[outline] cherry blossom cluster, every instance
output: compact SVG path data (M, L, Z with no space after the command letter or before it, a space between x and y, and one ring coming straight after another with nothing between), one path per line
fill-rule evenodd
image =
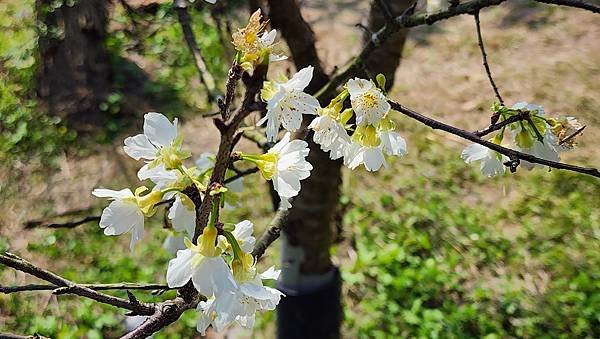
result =
M112 190L103 188L94 189L92 195L112 200L103 211L99 225L107 236L131 233L130 250L143 238L145 218L154 216L160 204L170 204L167 216L173 227L163 246L176 256L169 262L166 277L169 287L178 288L190 283L206 300L199 303L197 329L202 334L212 325L217 331L233 323L249 328L254 324L256 311L274 310L284 294L263 284L263 280L277 280L280 272L272 267L259 274L252 253L256 240L253 236L253 225L248 219L231 226L219 221L220 200L226 206L236 205L236 196L243 188L242 177L225 184L210 181L217 160L214 154L203 153L193 162L191 153L183 148L183 137L178 131L178 119L171 120L159 113L151 112L144 116L143 133L125 139L123 151L133 159L145 162L137 174L139 180L151 183L150 187L140 186L135 189ZM307 160L309 149L306 141L292 138L292 133L302 131L304 116L309 115L308 134L333 159L343 159L343 163L352 170L362 165L368 171L376 171L387 166L386 156L404 156L407 152L406 142L396 130L396 124L390 115L391 107L385 93L385 77L379 74L375 80L356 78L348 80L339 94L324 107L313 95L303 92L313 78L313 66L307 66L288 78L284 76L264 82L259 98L266 103L266 114L258 122L257 126L265 126L267 140L276 144L264 154L233 153L231 158L220 162L243 161L254 164L265 180L270 180L280 199L280 209L287 209L301 190L301 181L309 177L313 167ZM554 119L546 117L542 107L519 102L511 108L496 104L493 109L500 123L518 114L526 118L504 126L490 141L496 144L511 143L520 151L545 159L558 161L560 152L575 146L574 135L582 130L575 118ZM251 15L247 26L236 31L232 37L237 52L235 63L250 74L260 65L264 66L287 57L274 53L277 31L266 31L260 10ZM467 163L480 160L483 174L492 176L504 173L507 157L478 144L472 144L461 153ZM188 195L190 188L200 193L202 201L213 201L207 225L197 225L197 213L201 207ZM219 199L205 199L204 194L219 195ZM224 177L231 178L236 173L227 171ZM523 163L529 170L537 165ZM200 229L201 234L193 241Z
M200 294L207 298L198 307L199 318L197 328L202 335L210 325L219 330L234 322L246 327L252 327L256 311L274 309L284 294L263 284L263 280L279 278L279 271L271 268L261 274L257 272L255 259L251 254L255 241L252 222L244 220L230 229L218 220L220 204L213 204L207 225L202 225L202 232L194 243L198 205L187 195L192 187L201 194L219 195L226 205L235 205L235 194L244 188L241 177L225 185L209 182L216 160L214 154L204 153L192 162L192 154L183 148L183 137L178 131L178 119L171 120L159 113L151 112L144 116L143 133L125 139L123 150L129 156L144 163L137 174L139 180L151 183L151 187L141 186L133 190L126 188L118 191L102 188L95 189L91 194L112 200L102 213L100 225L106 235L119 235L131 232L130 247L131 251L143 237L145 218L155 215L158 205L170 203L167 216L173 227L163 246L177 256L169 262L166 277L169 286L175 288L182 287L190 281ZM357 78L349 81L339 95L323 108L317 99L304 91L312 79L313 66L300 70L289 79L281 76L275 81L265 81L260 98L266 102L267 112L257 125L267 124L265 132L268 140L277 143L264 154L249 154L237 151L231 161L245 161L255 165L265 180L270 180L281 201L280 209L291 208L291 199L299 194L302 180L308 178L313 167L306 159L309 153L308 142L298 139L292 140L292 133L301 130L304 115L315 116L308 127L314 131L313 138L333 159L344 158L344 164L353 169L363 164L367 170L374 171L386 164L384 155L402 155L406 153L406 143L395 130L395 124L389 117L390 107L384 94L382 83ZM257 66L285 59L285 56L274 54L276 30L267 31L258 10L250 18L248 25L233 33L233 43L237 51L236 63L251 74ZM278 141L280 128L286 131ZM227 172L226 178L236 174Z
M553 118L547 117L543 107L538 105L520 102L511 107L495 104L492 108L493 112L499 116L498 124L516 115L521 115L525 118L505 126L493 137L489 141L499 145L510 146L519 151L543 159L556 162L560 161L560 153L573 149L577 143L577 137L583 129L583 125L574 117L567 117ZM480 168L483 175L490 177L504 174L506 168L505 163L509 161L508 157L477 143L470 145L464 149L461 156L466 163L471 163L475 161L480 161ZM522 160L521 165L528 170L543 166Z

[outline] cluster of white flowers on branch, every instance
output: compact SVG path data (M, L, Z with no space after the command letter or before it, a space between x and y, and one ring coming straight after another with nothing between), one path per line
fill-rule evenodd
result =
M493 108L495 115L499 117L499 124L513 117L520 117L510 124L504 124L498 133L488 141L495 144L514 145L516 150L546 160L556 162L560 160L559 153L570 150L576 146L577 138L585 128L575 117L568 117L552 118L546 117L543 107L537 105L520 102L509 108L496 103ZM461 154L466 163L481 161L481 172L489 177L505 173L505 163L509 162L509 158L480 144L475 143L467 147ZM522 166L530 170L541 165L523 160ZM507 139L505 135L505 129L509 130Z

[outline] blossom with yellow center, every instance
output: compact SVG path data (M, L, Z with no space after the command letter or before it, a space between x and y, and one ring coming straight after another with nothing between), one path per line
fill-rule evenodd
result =
M152 216L156 211L156 204L162 200L163 195L163 191L153 191L143 196L141 195L149 189L143 186L136 189L135 194L129 189L125 189L118 191L100 188L93 190L92 194L97 197L108 198L113 200L103 211L99 225L104 229L104 234L109 236L122 234L131 231L132 235L130 243L130 250L133 250L134 246L142 237L144 229L144 216Z
M391 107L383 93L371 81L359 78L349 79L346 86L350 96L352 107L356 115L356 121L357 125L367 125L365 124L377 125L382 118L387 114Z

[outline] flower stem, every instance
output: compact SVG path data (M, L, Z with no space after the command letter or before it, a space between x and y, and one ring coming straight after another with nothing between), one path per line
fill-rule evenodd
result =
M242 251L237 240L233 234L229 231L224 231L224 235L229 243L231 244L233 251L234 255L234 259L236 259L240 260L242 257Z

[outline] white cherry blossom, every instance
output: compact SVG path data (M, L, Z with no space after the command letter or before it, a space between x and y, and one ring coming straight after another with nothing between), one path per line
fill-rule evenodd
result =
M481 161L480 169L483 174L488 177L505 174L505 167L504 163L510 159L504 155L502 155L480 144L475 143L468 146L462 151L461 157L467 164L477 161Z
M357 125L364 125L368 124L375 125L387 114L391 107L386 98L383 94L371 81L358 78L348 80L347 84L347 88L350 95L351 104L356 116L356 121Z
M169 287L180 287L184 285L191 279L193 284L200 294L209 297L216 295L226 294L237 289L237 286L230 271L229 267L221 255L220 250L216 248L215 243L217 232L214 227L206 227L203 234L198 239L199 245L194 245L186 238L186 248L188 249L177 251L177 257L169 261L167 272L167 282Z
M313 139L314 142L320 145L321 149L325 152L329 152L331 160L335 160L341 158L344 154L344 149L350 144L350 139L343 125L338 121L327 115L315 117L309 126L314 132Z
M387 168L387 164L382 148L377 146L375 147L363 146L358 143L354 142L347 147L344 157L344 164L351 169L355 169L361 164L369 171L378 171L382 166Z
M142 209L138 204L135 196L130 189L125 189L118 191L102 188L92 190L92 194L97 197L106 198L113 200L103 211L101 217L99 225L104 229L104 234L109 236L118 235L131 231L130 251L133 250L134 246L142 237L144 229L144 213Z
M144 115L144 133L124 139L124 152L136 160L144 159L147 163L138 171L138 176L141 181L150 178L153 174L152 169L162 164L169 170L176 168L181 164L181 160L190 155L186 152L181 151L181 138L178 138L177 128L178 120L176 119L171 123L164 115L154 112L150 112Z
M280 197L282 204L282 208L286 209L290 207L289 199L298 195L301 188L300 181L305 179L309 176L313 166L305 160L309 153L308 144L302 140L294 140L290 141L291 135L288 131L282 139L276 144L264 155L247 157L245 159L255 162L264 178L268 180L272 180L274 188Z
M275 142L280 126L291 132L298 130L301 126L303 114L316 115L320 105L316 98L303 92L304 88L311 82L314 67L309 66L297 72L289 81L281 83L276 82L271 93L262 98L267 100L267 114L256 125L261 125L267 123L266 133L268 141Z

